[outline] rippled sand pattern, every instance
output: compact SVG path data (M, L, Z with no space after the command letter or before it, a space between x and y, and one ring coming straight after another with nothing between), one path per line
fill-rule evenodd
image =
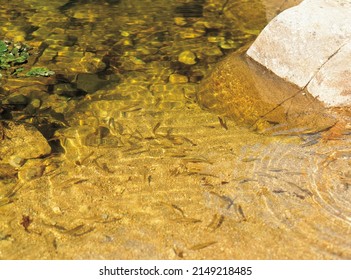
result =
M338 256L349 258L350 243L349 239L351 220L350 211L350 194L348 188L349 174L342 171L350 164L350 154L338 155L336 159L330 147L301 148L295 145L274 144L268 147L252 147L246 158L253 159L244 170L251 171L247 176L254 179L260 186L264 185L263 199L266 213L271 221L278 227L291 233L292 243L302 240L310 244L312 251L323 253L325 257ZM256 159L257 151L260 157ZM343 169L337 169L336 165Z
M109 71L118 76L119 81L79 99L65 99L62 104L50 94L44 101L63 114L69 126L56 130L54 138L59 140L64 152L35 161L46 168L41 178L0 185L0 259L351 259L351 149L349 136L346 132L337 139L331 140L323 134L298 137L276 137L259 135L232 122L200 109L195 100L198 82L219 59L222 55L210 55L218 51L218 42L213 43L202 31L174 25L174 11L185 11L178 7L189 1L117 1L113 4L96 5L95 1L65 1L72 4L63 7L62 1L12 1L7 5L9 10L19 10L26 16L2 26L1 32L9 36L22 32L28 42L38 45L43 40L50 44L38 62L44 62L57 73L72 76L88 70L79 63L89 49L97 59L109 59ZM193 1L197 5L207 7L201 16L197 9L192 9L192 17L185 18L191 28L196 21L203 20L218 25L217 35L234 39L242 45L252 38L252 32L236 30L241 25L217 14L222 10L221 1ZM179 65L178 54L185 50L190 50L197 54L198 62L192 66ZM181 73L189 78L189 83L169 83L171 73ZM40 27L28 37L22 30L29 22ZM181 38L182 32L200 33L196 38ZM67 35L76 37L77 43L68 45ZM31 220L29 227L24 227L23 216L29 216ZM224 48L219 48L224 55L228 51ZM56 33L49 32L54 28L58 28ZM2 12L1 21L7 16Z

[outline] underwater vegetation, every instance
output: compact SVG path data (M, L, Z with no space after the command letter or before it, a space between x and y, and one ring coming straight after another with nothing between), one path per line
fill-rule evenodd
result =
M30 55L30 51L32 48L25 44L19 43L13 43L7 40L0 40L0 69L4 70L8 70L11 75L18 76L24 70L23 65L27 63ZM46 77L56 74L45 67L33 67L24 75L28 77L37 76L42 76Z
M55 72L48 69L49 68L43 67L32 67L26 74L26 76L42 76L47 77L55 74Z
M15 67L24 63L26 63L29 56L29 48L27 45L21 44L13 44L9 41L4 41L0 40L0 68L3 69L8 69L12 67Z

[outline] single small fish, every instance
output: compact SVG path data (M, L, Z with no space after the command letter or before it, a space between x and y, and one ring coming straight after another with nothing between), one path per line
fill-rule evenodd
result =
M228 127L225 120L220 117L218 117L219 122L222 127L226 130L228 130Z
M212 245L218 242L216 241L209 241L211 242L200 243L195 245L188 249L193 250L194 250L194 251L203 249Z

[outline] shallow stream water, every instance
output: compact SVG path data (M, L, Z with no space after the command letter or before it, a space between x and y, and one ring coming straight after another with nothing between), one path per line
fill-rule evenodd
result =
M28 161L21 169L25 170L27 164L43 167L41 176L33 176L19 169L19 179L0 182L0 259L351 259L351 152L349 135L336 131L337 138L323 135L291 136L271 136L261 135L200 108L195 99L199 81L227 54L252 41L266 23L266 12L262 1L251 1L251 10L247 1L127 0L113 1L73 0L69 1L13 0L3 4L0 13L0 37L25 42L37 49L35 64L56 72L55 77L32 80L17 78L3 78L0 86L9 91L19 88L24 95L41 100L42 113L24 120L39 127L53 147L52 156ZM188 52L187 63L179 62L179 54L188 50L196 56L195 61Z

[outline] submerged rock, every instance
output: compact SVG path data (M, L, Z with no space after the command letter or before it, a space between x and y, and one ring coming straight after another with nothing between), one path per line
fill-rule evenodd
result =
M32 160L27 163L19 170L18 175L19 179L25 182L27 182L33 180L42 176L45 170L45 167L40 160Z
M198 102L202 107L211 111L222 117L226 117L235 121L239 124L260 132L282 134L301 134L318 132L329 128L335 124L335 119L327 113L322 104L309 94L304 92L295 86L286 82L270 72L243 54L237 53L233 53L218 64L212 72L201 82L197 97Z
M21 94L14 94L12 95L11 95L7 98L4 100L3 104L20 105L27 105L29 101L27 97L25 95Z
M203 16L203 0L195 0L194 3L186 3L175 8L175 13L181 15L186 18L192 17L197 18L199 18Z
M225 17L232 21L236 26L239 30L245 31L245 33L254 34L258 34L260 30L262 30L267 23L265 6L263 5L261 0L253 0L249 1L227 1L222 7L222 11Z
M169 78L169 82L173 84L186 83L188 82L188 77L183 75L177 74L171 74Z
M39 131L35 127L25 124L16 124L13 122L6 122L4 130L4 135L1 141L1 160L8 163L13 163L14 158L20 158L22 162L27 159L39 158L51 154L51 148L47 141Z
M110 80L102 78L97 74L87 73L81 73L77 75L76 80L76 85L77 89L82 90L87 93L93 93L111 84L116 83L120 80L117 76L110 77Z
M196 64L196 56L192 51L186 50L179 54L178 61L187 65L192 65Z

